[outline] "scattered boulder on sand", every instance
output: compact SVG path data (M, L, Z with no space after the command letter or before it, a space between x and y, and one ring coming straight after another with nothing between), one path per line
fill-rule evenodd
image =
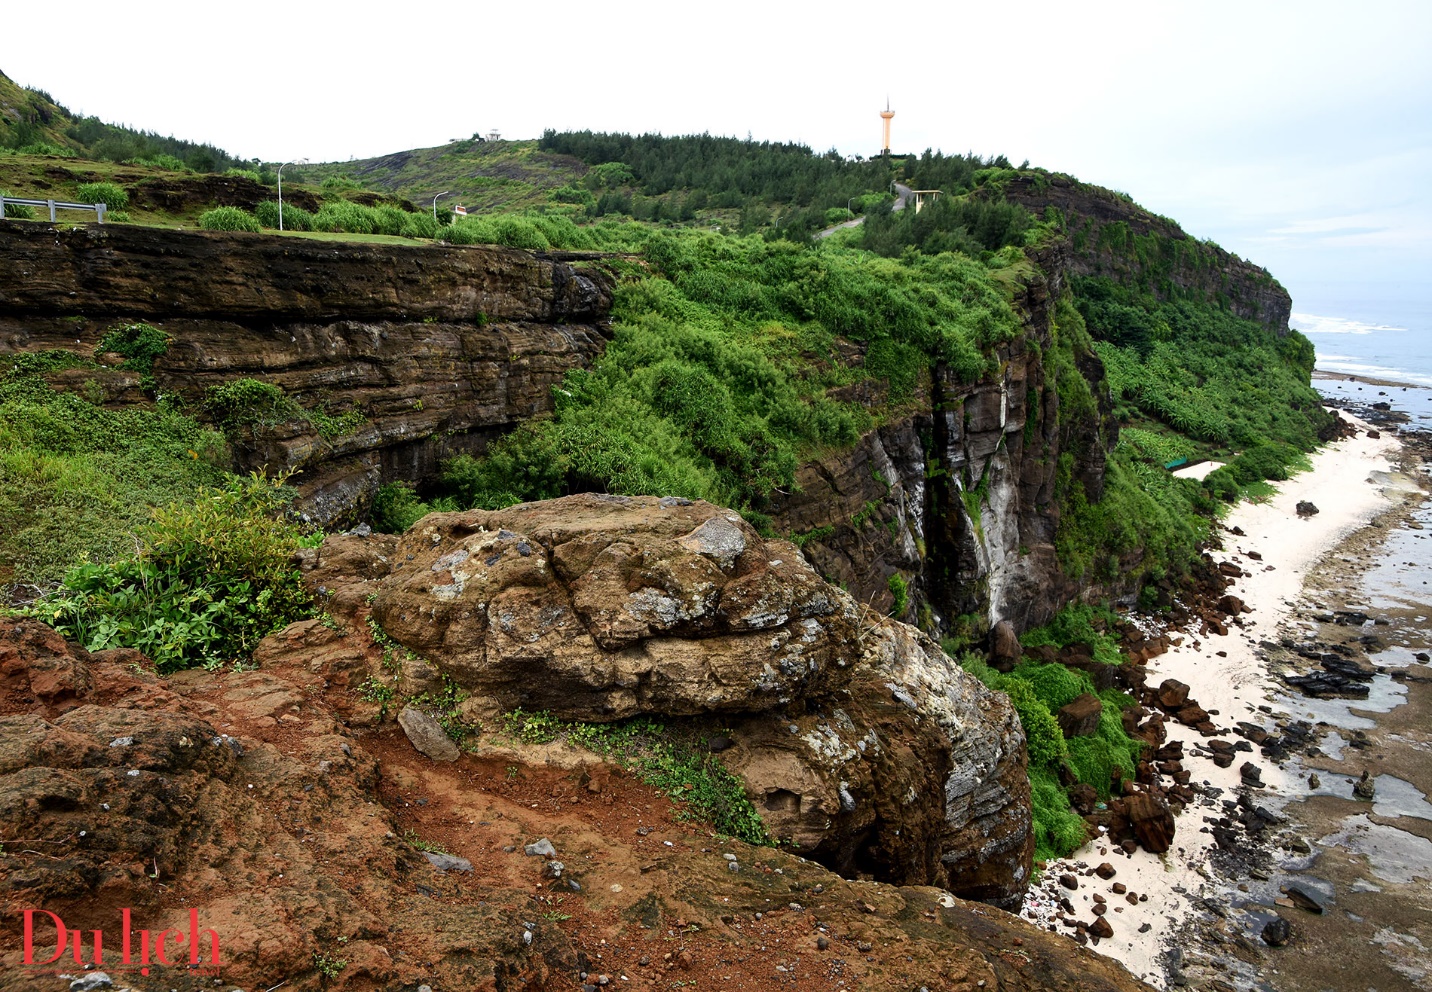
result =
M1102 704L1098 697L1090 693L1083 693L1057 711L1056 717L1061 730L1066 738L1089 736L1097 732L1103 709Z
M1174 815L1166 800L1151 792L1139 792L1125 798L1128 819L1135 837L1143 848L1151 853L1160 854L1170 849L1176 828Z
M1280 915L1275 915L1273 919L1264 925L1260 934L1261 939L1268 945L1272 947L1282 947L1290 940L1292 930L1290 922Z

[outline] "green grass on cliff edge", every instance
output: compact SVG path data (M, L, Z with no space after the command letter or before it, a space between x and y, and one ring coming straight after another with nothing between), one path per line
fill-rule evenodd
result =
M989 266L958 255L885 259L849 248L699 232L634 228L652 272L636 271L616 289L613 340L593 369L570 372L556 392L554 415L530 422L492 446L485 458L459 457L445 468L446 492L462 506L489 507L589 490L686 496L737 507L757 522L772 495L791 489L799 462L817 451L848 446L883 418L913 402L917 385L937 361L967 383L992 370L992 347L1013 337L1020 324ZM871 379L889 385L883 403L863 404L839 399L837 389ZM596 233L632 245L634 225ZM839 339L855 342L864 355L842 353Z
M18 582L50 588L76 563L112 561L134 550L134 531L148 520L154 507L191 499L202 486L220 484L226 477L227 451L222 437L183 414L161 405L152 408L108 409L98 378L82 380L76 392L57 392L43 376L62 370L81 375L94 362L66 351L0 358L0 588Z

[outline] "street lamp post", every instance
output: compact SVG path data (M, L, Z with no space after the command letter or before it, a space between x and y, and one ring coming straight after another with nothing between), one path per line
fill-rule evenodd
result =
M444 191L434 196L432 202L432 213L435 225L437 221L436 212L436 200L442 196L449 195L449 191Z
M284 231L283 220L282 183L282 169L290 165L301 165L308 164L309 160L305 158L294 161L291 161L280 165L277 171L278 199L278 210L279 230Z

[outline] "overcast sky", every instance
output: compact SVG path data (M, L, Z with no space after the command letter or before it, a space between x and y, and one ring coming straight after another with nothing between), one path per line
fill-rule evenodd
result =
M599 2L467 2L222 4L133 0L120 5L81 0L56 8L30 3L7 11L0 68L18 82L42 88L76 112L216 145L247 158L341 160L436 144L495 128L508 137L536 137L544 128L747 135L866 155L879 149L879 111L890 96L895 150L999 153L1128 192L1141 204L1269 268L1294 294L1294 310L1383 322L1415 310L1432 329L1432 295L1424 285L1432 264L1432 0L1127 2L908 2L904 4Z

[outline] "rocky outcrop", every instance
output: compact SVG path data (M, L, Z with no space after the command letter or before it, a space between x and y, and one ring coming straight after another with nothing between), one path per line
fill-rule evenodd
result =
M794 843L805 855L849 874L864 873L900 883L944 885L958 893L1008 906L1017 903L1027 881L1033 845L1022 730L1008 700L967 675L926 636L863 608L848 594L822 580L790 542L764 539L735 512L685 499L583 495L490 511L430 514L393 545L371 538L337 537L302 555L309 584L332 592L330 609L340 613L372 603L372 616L389 638L470 694L463 711L482 720L516 708L585 721L607 721L640 714L690 718L724 728L723 760L743 781L772 834Z
M150 323L172 338L169 351L154 363L154 388L197 407L207 387L249 376L270 383L315 416L243 431L234 443L236 468L297 469L305 509L322 523L350 516L382 481L429 478L443 456L482 449L493 436L551 408L551 389L570 369L589 366L604 347L611 284L602 272L550 257L505 248L375 245L258 235L174 231L116 225L60 230L37 224L0 223L0 352L65 349L91 356L109 328L137 321ZM80 388L86 380L114 399L143 401L137 372L88 370L55 377L60 388ZM362 417L341 431L320 430L321 420L353 411Z
M1126 196L1058 174L1025 173L1002 184L1003 197L1042 217L1051 206L1061 212L1072 249L1068 272L1075 276L1101 275L1142 289L1162 299L1195 298L1224 307L1238 316L1258 322L1277 334L1287 334L1292 298L1265 268L1244 260L1211 243L1189 237L1176 222L1143 209Z
M391 637L436 664L494 709L547 710L566 718L610 720L650 712L672 715L765 711L847 685L863 621L856 603L820 579L790 543L764 540L738 513L679 498L586 495L488 510L428 515L399 540L392 573L380 586L372 613Z
M613 772L593 756L557 768L533 748L490 761L468 754L451 763L433 763L410 747L394 724L346 726L333 705L349 694L333 676L345 670L336 630L304 624L266 642L264 669L239 673L188 672L161 681L134 652L84 653L38 623L0 624L0 833L6 840L0 916L15 922L26 907L54 913L91 948L92 931L103 931L105 963L117 984L142 992L213 987L388 990L433 988L557 990L628 976L633 988L720 984L721 975L763 987L778 969L836 969L853 986L887 992L917 987L1126 992L1145 988L1116 963L1024 921L928 887L851 882L787 851L713 839L707 829L683 823L665 795ZM201 968L151 962L117 970L123 908L136 932L200 928ZM23 964L16 921L0 950L0 990L61 992L81 970L68 958L49 967ZM38 958L52 953L53 926L39 913L35 929ZM332 559L361 579L364 556L335 551ZM211 928L219 942L222 965L208 968ZM542 837L550 857L523 854Z

